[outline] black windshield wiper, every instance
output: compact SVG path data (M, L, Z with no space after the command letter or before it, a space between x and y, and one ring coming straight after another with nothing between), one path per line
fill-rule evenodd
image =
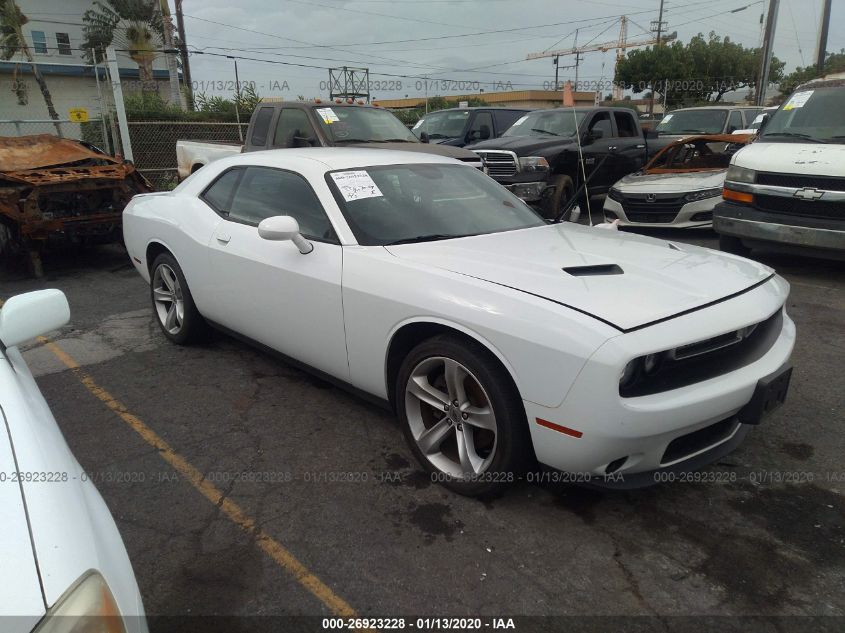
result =
M803 140L807 140L811 142L821 143L825 143L825 141L811 136L807 134L802 133L788 132L771 132L763 134L761 138L770 137L778 137L799 138Z
M414 143L419 141L414 140L398 138L392 138L390 139L385 139L382 141L378 141L381 142L395 142L410 143Z
M451 138L441 133L440 133L429 133L428 135L430 139L434 139Z
M407 238L404 238L383 244L383 246L397 245L402 244L443 240L461 237L465 237L465 235L446 234L426 234Z
M342 143L368 143L379 142L372 139L351 139L345 138L343 139L335 139L334 144Z
M555 136L559 136L559 134L550 131L537 128L531 128L531 131L543 133Z

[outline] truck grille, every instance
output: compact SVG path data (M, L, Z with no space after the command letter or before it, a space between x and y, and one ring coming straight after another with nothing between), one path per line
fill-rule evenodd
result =
M512 176L516 174L518 170L518 161L514 152L499 150L477 150L476 153L482 157L487 168L488 175L494 178Z
M759 172L756 180L757 184L799 189L804 188L815 188L820 190L837 191L845 191L845 178L818 176L807 176L801 175Z
M685 203L683 196L677 194L624 194L616 198L621 203L626 216L630 222L649 223L672 223ZM650 201L648 195L652 195L655 197Z
M841 202L820 200L814 201L800 200L795 198L766 195L755 195L755 206L760 210L772 213L805 217L825 219L845 219L845 205Z

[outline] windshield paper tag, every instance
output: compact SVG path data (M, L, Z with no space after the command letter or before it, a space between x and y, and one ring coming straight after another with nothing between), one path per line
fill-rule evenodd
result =
M528 115L525 115L521 117L516 121L514 122L513 126L521 125L528 117Z
M669 122L673 118L673 114L669 114L664 117L663 118L661 122Z
M382 197L383 195L379 188L366 171L349 171L333 173L331 175L346 202L375 197Z
M786 110L790 110L803 107L814 93L814 90L808 90L795 93L786 104L783 109Z
M332 108L318 108L317 112L322 119L326 124L330 124L336 122L340 120Z
M413 127L412 129L416 129L420 127L423 123L423 119L420 119Z

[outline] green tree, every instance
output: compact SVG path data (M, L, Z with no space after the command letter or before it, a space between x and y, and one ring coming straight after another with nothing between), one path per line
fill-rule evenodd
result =
M745 47L712 32L706 37L699 33L686 44L675 42L669 45L631 51L617 66L616 80L636 93L649 89L662 93L667 90L667 101L672 105L721 101L725 93L755 85L761 62L759 49ZM783 75L784 62L773 57L769 79L774 82L779 81Z
M783 78L780 85L780 92L783 97L789 96L795 89L799 85L808 81L831 74L845 71L845 49L841 49L839 53L828 53L825 60L822 72L814 65L805 67L799 67L794 71Z
M84 39L82 47L91 63L103 61L106 47L113 45L126 50L129 57L138 65L142 91L156 90L153 80L153 62L163 41L163 24L160 10L155 0L95 0L93 8L86 11L83 16L83 31Z
M58 115L54 107L51 95L43 76L34 60L22 30L28 19L21 11L14 0L0 0L0 59L9 60L19 53L27 60L44 99L50 118L56 121L55 125L58 135L62 136ZM13 89L21 106L26 104L26 96L23 82L18 80L17 65L13 77Z

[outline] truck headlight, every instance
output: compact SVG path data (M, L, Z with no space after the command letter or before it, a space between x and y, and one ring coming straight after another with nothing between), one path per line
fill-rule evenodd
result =
M544 157L532 156L527 157L520 157L519 160L520 169L523 171L549 171L549 163Z
M105 580L98 572L90 571L73 584L48 612L32 633L126 633L124 622L114 598Z
M692 202L714 197L721 196L722 194L722 188L714 188L710 189L692 192L685 196L685 200L688 202Z
M734 165L730 165L726 175L726 182L732 182L753 184L756 179L756 171L754 170Z

